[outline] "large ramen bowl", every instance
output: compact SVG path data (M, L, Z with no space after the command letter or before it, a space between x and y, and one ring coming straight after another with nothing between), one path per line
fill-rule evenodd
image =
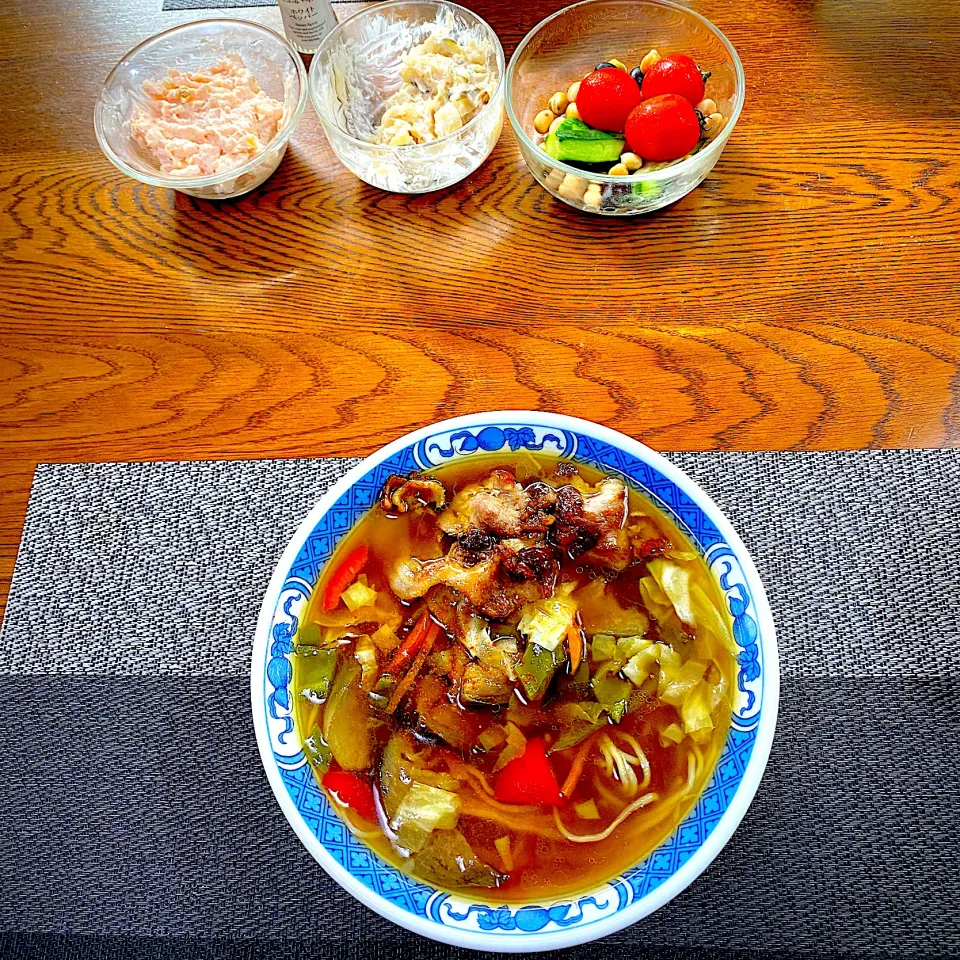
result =
M566 947L610 934L656 910L689 885L718 854L744 816L760 781L771 748L778 706L779 676L774 626L764 590L744 545L714 502L683 472L645 446L617 432L583 420L543 413L515 411L478 414L441 422L394 441L360 463L335 484L309 512L282 555L267 590L257 625L252 668L252 705L259 748L270 784L286 817L305 846L336 882L383 917L424 936L469 948L490 951L534 951ZM374 503L388 475L436 468L475 457L531 450L581 463L622 478L673 520L702 554L728 607L738 651L732 722L718 762L691 812L658 847L617 877L572 897L499 905L494 892L489 903L433 887L387 863L351 834L317 785L295 725L292 656L296 630L325 565L339 542Z

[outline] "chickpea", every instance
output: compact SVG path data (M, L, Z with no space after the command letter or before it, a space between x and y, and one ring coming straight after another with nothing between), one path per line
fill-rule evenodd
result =
M565 118L564 116L557 116L552 122L548 130L548 134L553 134L562 123Z
M584 179L570 174L566 174L557 191L560 197L567 200L582 201L585 192L588 186L588 182Z
M555 169L551 169L545 179L545 185L550 189L558 190L566 175L561 171Z
M549 99L548 107L554 114L559 116L564 113L569 103L569 99L565 93L558 91Z
M663 59L656 49L652 49L642 60L640 64L640 69L643 74L646 74L653 65Z
M636 154L631 152L626 152L621 155L620 162L625 167L628 172L633 172L640 169L643 164L642 158Z
M625 164L621 162L610 168L607 175L614 176L628 176L629 171Z
M718 112L712 114L706 118L704 126L704 133L708 139L714 137L721 130L725 120L723 115Z
M555 118L555 114L549 110L543 110L537 114L534 120L534 127L537 132L542 134L546 134Z
M709 98L705 98L696 105L695 109L705 116L705 117L717 112L717 105L713 99Z
M570 85L567 91L567 98L569 103L575 102L580 88L581 81L577 81Z
M611 63L615 67L627 73L627 68L623 62L615 58L610 58L607 62Z
M583 196L583 201L584 207L597 209L601 206L602 198L602 187L598 184L591 183L587 188Z
M565 116L569 118L576 119L580 119L580 114L575 102L571 102L567 107L565 112Z

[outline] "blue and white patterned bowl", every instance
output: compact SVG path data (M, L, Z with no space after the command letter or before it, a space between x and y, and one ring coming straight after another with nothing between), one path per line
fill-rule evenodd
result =
M744 545L713 501L680 470L642 444L612 430L572 417L523 411L502 411L459 417L416 431L375 452L338 481L310 512L283 553L266 592L257 625L251 677L253 715L261 758L280 806L302 842L332 878L362 902L395 923L438 941L488 951L535 951L566 947L613 933L665 904L694 880L718 854L746 812L761 779L773 739L779 698L779 667L773 622L762 584ZM294 726L291 658L296 630L321 571L340 539L374 502L388 474L428 469L473 456L524 449L542 451L619 475L668 513L702 552L725 595L739 648L739 671L732 727L714 773L688 818L654 852L620 876L576 898L552 902L490 906L436 889L390 866L349 833L316 784Z

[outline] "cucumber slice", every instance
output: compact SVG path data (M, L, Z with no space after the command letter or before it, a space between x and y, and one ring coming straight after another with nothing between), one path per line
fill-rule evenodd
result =
M585 164L604 164L617 162L624 149L624 138L615 134L593 129L580 120L568 117L564 119L555 131L546 138L543 147L547 154L562 162Z

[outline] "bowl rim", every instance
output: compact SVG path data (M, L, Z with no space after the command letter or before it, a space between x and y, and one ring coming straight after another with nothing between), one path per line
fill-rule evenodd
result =
M454 140L473 127L495 104L504 87L507 68L504 50L498 35L486 20L473 10L450 0L381 0L356 12L336 26L324 39L313 56L308 75L308 84L310 101L326 133L327 125L333 127L338 137L366 149L385 150L402 154L419 150L433 149L438 145ZM419 3L437 8L446 7L469 14L488 31L494 42L499 70L498 82L488 102L464 125L451 133L437 139L420 143L393 146L375 143L355 137L344 130L321 109L314 94L314 88L319 70L320 56L339 34L354 20L377 14L384 10L412 3Z
M258 616L252 649L251 704L258 751L275 798L300 841L334 881L367 907L401 927L443 943L478 950L510 953L537 952L579 945L614 933L653 913L688 887L713 862L738 827L758 790L772 748L779 706L780 672L775 626L766 593L750 554L725 515L709 495L682 470L644 444L620 432L585 419L555 413L518 410L501 410L475 413L431 423L385 444L350 469L319 498L287 543L273 571ZM631 454L657 470L686 494L708 517L734 552L749 585L758 618L763 667L763 708L758 719L756 737L744 774L720 820L688 860L655 889L607 917L551 932L499 935L447 926L409 912L374 892L337 861L308 826L289 793L272 750L266 718L264 688L266 658L274 612L290 570L307 539L321 519L353 485L372 468L418 441L459 429L499 424L521 423L585 434ZM441 889L424 881L423 885L437 891Z
M285 37L273 29L255 22L237 18L213 17L176 25L146 38L128 51L111 70L103 82L95 105L94 122L96 137L101 150L110 162L125 174L146 184L183 190L215 185L241 176L257 168L263 161L264 156L271 148L285 145L296 128L305 108L308 96L307 86L308 76L300 55ZM300 86L296 105L274 137L263 150L243 164L228 171L187 179L147 173L133 168L114 151L104 131L103 115L106 108L105 92L120 70L147 46L167 36L211 25L218 26L239 26L253 32L266 34L279 42L295 65Z
M527 148L544 158L544 162L565 173L602 184L619 184L639 182L652 182L669 179L702 163L705 155L715 162L741 114L745 98L745 73L737 51L726 35L709 20L692 9L670 0L580 0L559 10L542 20L529 31L514 51L507 70L505 100L506 112L514 133ZM584 170L555 159L546 154L539 145L532 141L515 115L512 104L512 85L518 58L525 48L547 24L578 7L602 3L611 4L658 6L678 11L697 20L715 34L727 51L734 65L737 82L737 91L731 116L719 134L705 147L681 160L655 170L640 170L628 176L614 176Z

